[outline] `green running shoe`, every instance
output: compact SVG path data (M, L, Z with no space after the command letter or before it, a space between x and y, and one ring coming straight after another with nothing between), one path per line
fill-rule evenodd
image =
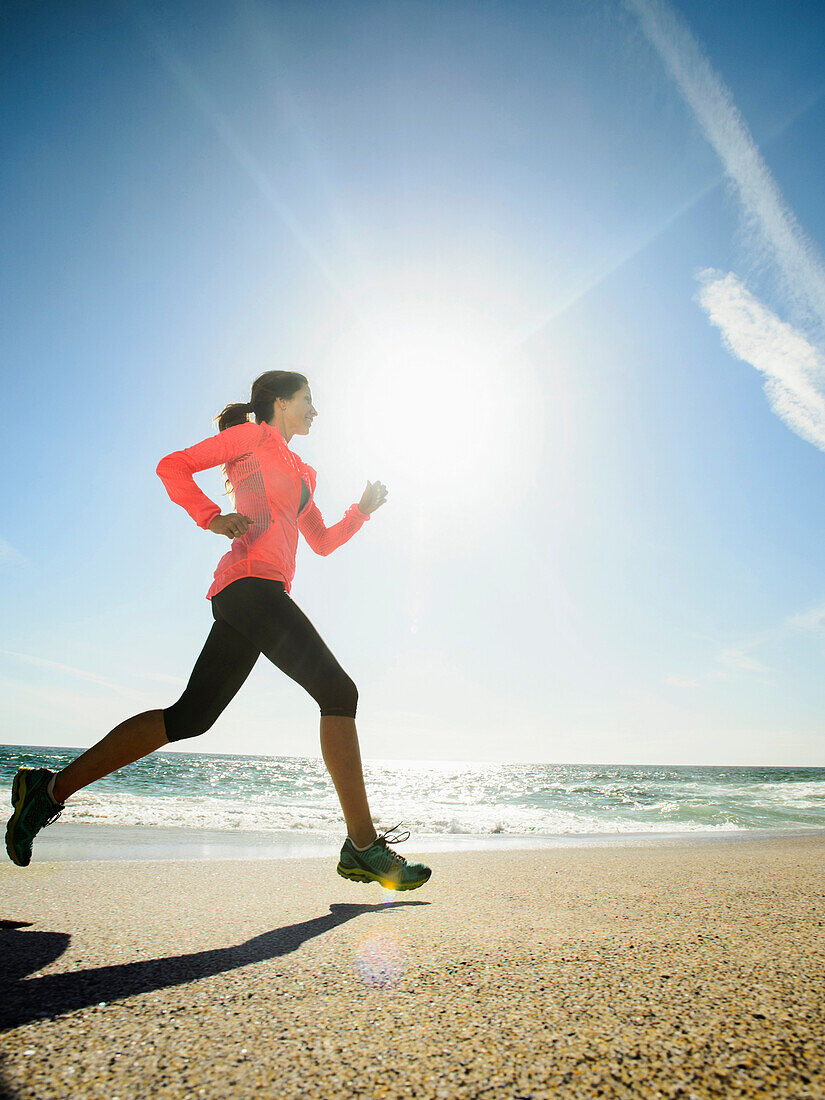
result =
M378 881L385 889L400 890L410 890L418 888L428 881L431 875L431 869L422 863L408 863L406 859L388 847L388 842L400 843L410 838L410 832L404 829L404 835L392 835L400 828L400 824L377 837L376 841L366 851L358 851L348 836L341 850L337 873L347 879L360 882Z
M46 769L33 769L21 767L14 778L11 799L14 811L6 827L6 848L11 861L19 866L26 866L30 863L34 836L43 828L57 819L64 808L64 804L56 804L47 793L47 786L54 773Z

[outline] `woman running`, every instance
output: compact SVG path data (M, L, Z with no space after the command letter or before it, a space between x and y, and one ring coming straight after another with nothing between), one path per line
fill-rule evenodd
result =
M319 705L321 752L339 797L348 834L340 853L338 875L360 882L376 881L389 888L407 890L422 886L430 878L430 867L407 861L387 845L408 839L409 831L376 834L367 800L355 721L358 690L308 619L290 597L299 529L314 552L325 556L350 539L386 500L386 486L368 482L359 504L350 505L341 521L328 529L314 501L317 472L287 446L293 435L307 435L316 413L307 379L297 372L269 371L255 379L248 404L229 404L218 417L218 434L163 458L156 469L172 501L182 506L200 527L232 539L231 549L220 559L207 594L215 621L183 694L172 706L130 717L57 774L45 769L20 768L11 789L14 811L6 829L6 847L11 860L20 867L30 864L34 835L60 815L68 798L80 789L166 745L206 733L239 690L261 653L303 687ZM192 474L221 464L238 511L226 515L197 487Z

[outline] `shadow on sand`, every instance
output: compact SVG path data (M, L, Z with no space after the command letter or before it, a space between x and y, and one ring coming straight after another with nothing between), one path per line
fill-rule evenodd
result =
M0 986L0 1030L7 1030L35 1020L54 1017L77 1009L142 993L160 990L288 954L305 942L359 915L408 906L430 904L424 901L398 901L391 904L331 904L329 913L306 921L271 930L235 946L58 974L27 978L62 955L70 943L70 934L59 932L22 931L31 926L25 922L0 920Z

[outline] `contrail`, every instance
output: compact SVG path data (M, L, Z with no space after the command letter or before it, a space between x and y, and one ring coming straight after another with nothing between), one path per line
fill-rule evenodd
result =
M773 261L779 273L783 289L805 319L825 328L825 269L814 247L806 237L780 192L732 98L730 91L716 74L684 21L665 0L625 0L626 7L637 16L646 37L657 52L695 116L708 140L721 159L725 173L739 196L747 225L760 245L763 257Z
M755 367L765 378L764 388L772 410L799 436L825 452L825 358L820 341L825 329L825 269L812 243L808 240L780 192L734 102L731 93L712 68L684 21L664 0L625 0L626 7L638 17L644 34L656 50L721 161L726 175L741 203L747 226L764 259L778 272L781 287L802 318L821 338L814 340L785 322L749 292L737 275L708 269L699 272L697 301L721 332L723 343L732 354Z

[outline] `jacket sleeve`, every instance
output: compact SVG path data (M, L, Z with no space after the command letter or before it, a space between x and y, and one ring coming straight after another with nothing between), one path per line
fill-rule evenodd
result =
M184 508L200 527L206 529L214 517L221 514L221 508L203 493L194 481L193 473L214 467L251 452L256 448L261 435L260 426L251 422L246 422L229 428L187 448L168 454L159 461L156 472L161 479L171 500Z
M346 511L343 518L336 524L328 529L325 525L322 516L313 499L298 519L298 526L305 539L315 553L323 556L327 555L350 539L370 517L361 511L357 504L351 505Z

